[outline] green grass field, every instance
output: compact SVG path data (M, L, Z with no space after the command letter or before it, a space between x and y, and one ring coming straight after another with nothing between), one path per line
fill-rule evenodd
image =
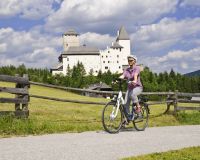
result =
M30 115L28 119L18 119L11 116L0 117L0 136L3 137L21 135L33 135L53 133L70 132L78 132L99 130L103 130L101 122L101 117L103 106L101 105L94 105L60 102L35 98L30 99L29 107ZM200 112L196 111L190 112L192 111L182 112L176 116L169 114L163 115L162 113L166 110L166 105L155 105L150 107L151 111L149 123L149 127L162 126L182 125L187 124L200 124ZM48 88L39 86L32 85L28 93L32 94L53 97L57 98L83 100L98 102L107 102L108 100L101 98L95 98L87 97L57 89ZM0 111L14 111L14 104L0 103ZM14 84L10 83L0 82L0 86L7 87L14 87ZM0 92L0 97L14 97L14 95L9 94Z
M134 157L126 158L123 160L199 160L200 158L200 146L198 147L192 147L186 148L179 150L175 150L166 152L156 153L145 155Z

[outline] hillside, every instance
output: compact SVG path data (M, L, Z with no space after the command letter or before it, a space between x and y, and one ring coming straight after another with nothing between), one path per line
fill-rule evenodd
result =
M198 70L196 71L184 74L186 76L192 77L193 76L200 76L200 70Z

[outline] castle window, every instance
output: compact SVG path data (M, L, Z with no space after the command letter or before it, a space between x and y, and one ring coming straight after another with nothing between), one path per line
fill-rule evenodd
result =
M121 53L121 49L120 47L120 51Z
M67 58L67 61L69 61L69 58Z
M119 66L119 70L121 67L122 66Z
M105 63L105 61L102 62Z
M119 63L119 61L116 62Z
M107 62L110 63L110 61Z
M103 59L103 56L102 57Z
M106 58L108 57L107 55Z
M106 69L108 69L107 65L105 68Z
M107 52L110 53L110 51Z
M117 55L117 58L119 58L119 55Z

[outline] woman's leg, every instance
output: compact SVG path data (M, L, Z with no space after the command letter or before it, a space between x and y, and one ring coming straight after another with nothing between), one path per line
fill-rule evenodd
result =
M125 106L127 113L130 113L130 104L131 100L130 95L132 94L132 90L127 90L125 97Z
M132 100L132 102L136 104L137 110L137 112L140 112L140 107L138 99L138 95L142 93L143 88L141 87L137 87L133 89L132 92L131 96Z

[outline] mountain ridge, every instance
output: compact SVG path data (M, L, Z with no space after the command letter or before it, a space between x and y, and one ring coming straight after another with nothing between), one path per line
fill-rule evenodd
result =
M200 76L200 70L196 70L198 71L195 71L184 74L186 76L191 76L189 77L196 76Z

